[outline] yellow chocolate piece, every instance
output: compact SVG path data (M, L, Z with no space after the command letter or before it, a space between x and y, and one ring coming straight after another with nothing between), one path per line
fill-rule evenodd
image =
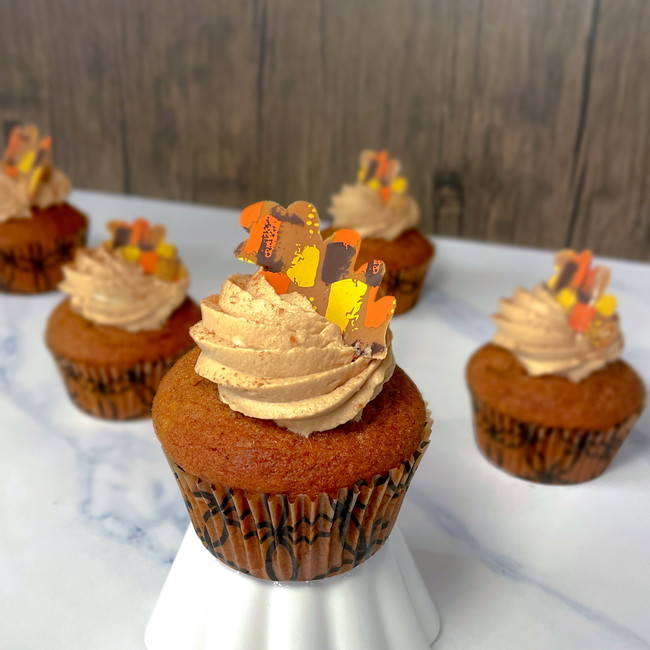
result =
M394 192L399 193L405 193L407 189L408 185L408 180L404 177L398 177L391 183L391 188Z
M367 186L374 190L379 190L381 186L380 181L376 178L372 178L368 181Z
M320 258L320 252L317 246L307 246L300 252L295 255L293 259L290 267L286 272L287 276L298 286L303 287L310 287L314 286Z
M137 261L142 251L136 246L127 245L121 248L121 253L124 259L128 261Z
M167 258L171 258L175 256L176 251L175 246L171 244L164 241L161 241L156 248L156 252L162 257Z
M617 300L615 296L611 294L605 294L600 297L595 304L596 311L603 316L608 317L613 315L616 310L617 306Z
M569 311L573 307L577 301L575 291L567 287L561 290L556 296L556 300L561 304L565 311Z
M31 169L34 163L36 156L36 151L27 151L18 163L18 168L22 173L27 174Z
M368 289L368 285L363 282L348 278L334 282L331 286L329 299L325 316L326 319L338 325L343 331L347 328L348 324L357 320L359 311L362 304L362 298Z

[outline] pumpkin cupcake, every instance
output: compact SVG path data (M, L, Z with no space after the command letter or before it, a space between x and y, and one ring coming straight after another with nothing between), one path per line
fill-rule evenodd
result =
M52 139L48 137L40 138L37 126L14 124L9 131L6 147L0 167L0 292L35 293L54 290L62 278L61 265L72 260L75 250L85 245L87 230L87 217L67 203L66 199L71 190L71 184L67 176L52 164Z
M644 408L645 392L643 382L632 368L619 358L623 348L615 297L605 292L611 274L603 265L592 268L591 252L562 251L556 255L556 273L547 283L538 285L531 291L518 288L512 298L501 300L501 311L492 318L498 328L491 343L480 348L470 359L467 369L467 379L473 403L476 440L484 455L497 466L518 477L542 483L566 484L587 481L601 474L612 460Z
M431 422L419 391L405 373L395 366L387 327L395 305L392 297L377 298L384 266L378 260L354 270L360 236L352 231L340 231L324 242L313 224L319 222L315 208L306 202L296 202L285 209L273 202L260 202L244 210L240 221L251 235L237 250L237 257L264 267L254 275L232 275L219 293L201 302L202 320L190 330L198 346L178 361L162 382L153 405L153 426L178 482L198 537L213 555L235 569L267 580L315 580L342 573L362 563L382 546L391 531L412 476L428 442Z
M359 254L359 262L363 263L375 259L381 259L386 264L386 272L382 285L382 291L395 297L397 302L396 315L411 309L417 303L434 251L433 243L416 228L420 218L420 209L414 198L407 193L408 185L406 178L400 176L401 164L398 160L390 158L387 151L365 150L359 156L360 167L356 184L345 184L339 193L333 196L329 212L333 219L332 227L324 232L325 237L340 228L353 228L363 237Z
M98 248L78 250L72 263L63 267L64 278L59 288L68 295L56 308L47 322L46 342L55 359L71 399L81 410L100 418L120 420L149 416L155 392L164 374L182 354L193 346L187 329L200 319L200 309L186 294L189 283L188 274L176 254L175 247L165 241L165 229L161 226L150 226L146 220L138 219L132 224L115 220L108 225L112 238Z

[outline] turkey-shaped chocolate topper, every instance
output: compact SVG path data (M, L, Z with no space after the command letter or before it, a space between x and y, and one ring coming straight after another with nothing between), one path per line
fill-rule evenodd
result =
M360 166L357 177L359 182L378 192L382 204L387 204L394 193L401 194L406 192L408 185L407 179L399 174L401 170L401 164L399 160L390 157L388 151L363 150L358 158Z
M586 337L594 348L603 347L609 344L617 332L616 311L617 302L615 296L605 293L611 274L609 268L604 266L592 266L593 256L589 250L578 253L572 250L562 250L556 254L555 261L556 273L547 283L556 300L561 304L567 314L569 325L575 332Z
M6 146L2 159L2 171L15 180L26 184L29 197L34 198L40 183L48 174L52 166L51 152L52 148L52 139L49 135L40 139L38 127L32 124L23 124L19 123L11 126L7 137Z
M352 230L339 230L323 242L319 229L320 222L315 206L305 201L294 202L286 208L272 201L263 201L248 206L241 214L240 223L249 233L249 238L235 250L236 258L262 266L267 280L280 295L294 290L308 298L317 312L340 327L346 344L353 346L358 354L369 356L379 355L385 350L387 329L395 307L395 299L391 296L376 298L385 270L384 262L375 259L354 270L361 239L357 232Z
M104 244L109 248L118 250L125 260L137 263L146 274L153 274L163 280L171 282L177 281L185 275L185 270L177 255L175 246L165 241L166 229L161 225L152 225L145 218L138 218L131 224L124 221L110 221L107 226L112 238Z

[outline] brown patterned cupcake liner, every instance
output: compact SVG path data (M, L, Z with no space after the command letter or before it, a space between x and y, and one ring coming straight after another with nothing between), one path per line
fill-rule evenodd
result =
M60 237L46 245L35 243L19 246L4 245L0 247L0 291L10 293L37 293L55 290L63 278L62 265L73 260L76 249L85 246L88 229L84 227L74 234Z
M418 301L421 293L424 282L431 260L427 260L424 264L409 268L396 270L387 269L382 282L381 289L383 295L393 295L396 299L396 307L395 314L401 314L413 308Z
M284 494L259 494L208 482L187 472L168 457L169 462L184 498L195 531L208 551L227 565L243 573L274 581L297 581L316 580L344 573L359 565L381 548L391 532L410 482L428 443L430 426L426 426L425 436L415 452L398 466L367 481L360 481L351 488L341 488L335 497L323 492L314 498L304 495L291 498Z
M602 474L613 459L641 414L642 409L613 427L601 430L547 426L540 423L524 422L498 411L472 394L475 433L478 446L486 458L498 467L515 476L531 481L548 484L573 484L588 481Z
M175 362L187 349L176 356L166 357L152 361L142 361L126 366L102 365L80 362L61 355L54 355L59 370L71 399L79 409L89 414L100 418L114 420L123 420L149 417L154 396L163 377Z

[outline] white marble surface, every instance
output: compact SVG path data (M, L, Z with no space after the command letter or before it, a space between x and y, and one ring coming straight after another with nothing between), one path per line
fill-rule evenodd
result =
M514 479L490 466L475 449L463 373L467 356L493 332L487 315L495 309L499 297L510 293L517 282L527 287L548 276L552 261L550 252L438 239L438 253L420 306L394 321L396 357L428 399L436 421L430 445L400 514L401 528L438 606L443 628L435 650L520 649L650 649L650 412L643 417L606 473L593 482L573 487L539 486ZM188 521L184 506L148 421L115 424L96 420L77 411L70 403L43 342L44 322L61 295L52 294L30 297L0 296L0 577L0 647L11 649L143 649L143 632ZM143 216L166 224L193 276L191 294L197 298L217 291L228 273L253 268L235 261L230 251L245 237L233 211L76 191L72 200L92 216L91 244L102 242L107 219ZM650 385L650 266L636 263L611 262L627 345L625 354Z

